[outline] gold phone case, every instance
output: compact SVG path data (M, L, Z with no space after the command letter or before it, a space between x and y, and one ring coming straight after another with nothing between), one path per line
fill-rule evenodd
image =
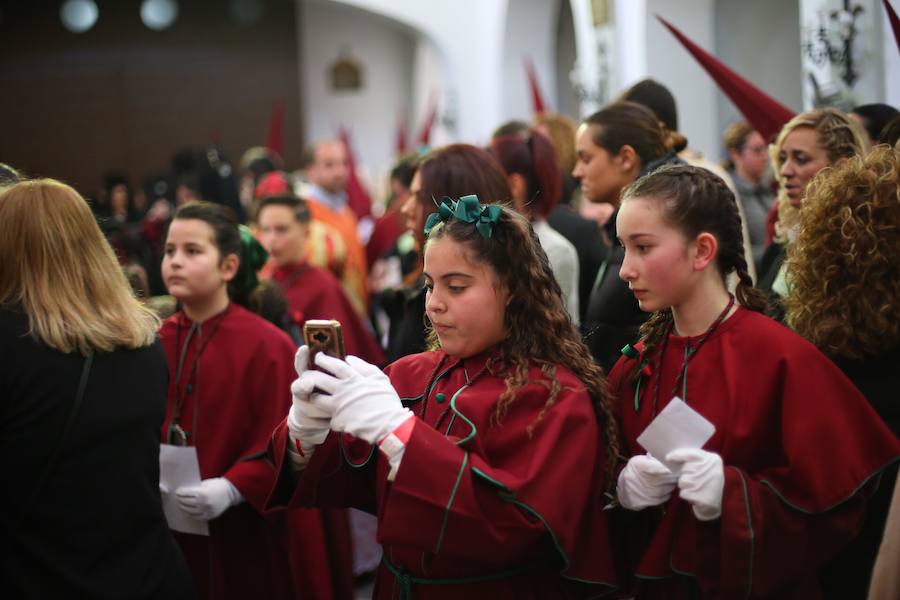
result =
M334 320L309 320L304 323L303 332L304 340L310 349L309 364L313 367L316 353L323 352L328 355L343 359L346 355L340 321Z

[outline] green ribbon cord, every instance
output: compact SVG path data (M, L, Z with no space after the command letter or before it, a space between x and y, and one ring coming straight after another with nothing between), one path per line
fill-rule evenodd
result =
M251 291L257 287L258 283L257 273L268 260L268 253L255 237L250 229L244 225L239 225L239 230L241 238L241 244L242 248L240 264L235 280L240 289Z
M476 229L485 239L489 239L492 235L494 227L498 222L502 212L501 208L496 205L481 206L476 195L466 195L455 201L448 197L444 197L436 212L429 215L424 228L424 232L427 237L438 223L445 223L455 219L465 223L474 224Z
M421 585L446 586L451 585L462 585L500 580L512 577L547 566L543 563L536 563L518 566L504 571L489 574L455 578L431 578L414 576L405 569L395 565L383 554L382 562L396 579L399 588L401 600L410 600L413 596L414 587Z

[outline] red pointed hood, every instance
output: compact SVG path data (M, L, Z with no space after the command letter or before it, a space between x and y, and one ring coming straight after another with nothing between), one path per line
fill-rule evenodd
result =
M795 115L793 111L768 95L689 39L683 33L657 14L660 21L678 40L709 74L715 81L719 87L731 100L749 123L767 140L774 138L785 124Z

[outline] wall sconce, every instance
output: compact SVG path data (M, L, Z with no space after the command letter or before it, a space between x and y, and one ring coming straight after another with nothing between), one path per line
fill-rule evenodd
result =
M858 32L856 22L859 16L864 12L864 8L858 4L851 7L850 0L843 0L843 9L830 11L829 16L829 24L836 25L836 30L829 30L820 12L819 27L809 33L802 45L803 51L812 63L818 66L829 64L841 67L841 79L851 89L859 77L853 58L853 44Z

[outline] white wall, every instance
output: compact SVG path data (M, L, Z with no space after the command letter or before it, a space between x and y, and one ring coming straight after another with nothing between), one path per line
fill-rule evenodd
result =
M504 36L501 99L501 121L517 119L529 122L533 116L531 95L523 59L528 56L533 61L543 99L549 110L554 111L559 107L556 91L556 34L560 0L512 0L507 6Z
M900 49L893 33L886 13L883 6L879 6L881 23L882 53L884 60L883 69L885 94L882 101L900 109ZM900 13L900 5L895 0L891 3L895 11Z
M718 0L715 5L715 55L733 69L772 97L796 112L801 112L803 107L801 51L798 26L799 8L797 3L780 0L757 0L750 2L743 0ZM744 118L724 93L718 93L717 98L717 110L719 128L722 132L727 125Z
M853 55L859 79L850 89L840 78L841 68L828 65L816 66L807 57L803 57L804 69L814 72L821 83L831 89L842 94L843 100L847 108L854 105L878 102L887 102L896 105L900 91L900 64L897 57L898 53L883 5L882 0L854 0L850 6L860 5L864 9L856 21L857 33ZM805 40L810 29L818 26L823 16L828 29L835 29L835 23L828 18L828 12L844 8L842 0L800 0L800 27ZM813 92L810 84L804 84L804 108L811 108L813 103ZM896 0L892 3L897 10Z
M329 0L359 8L403 23L430 39L445 58L447 67L444 94L456 99L458 110L458 124L455 134L457 139L475 143L485 143L493 127L501 120L503 48L507 0Z
M335 2L306 2L300 2L301 52L301 92L306 135L309 140L336 136L341 124L349 129L356 152L357 161L377 171L388 167L394 159L394 144L398 118L403 108L409 106L412 89L412 75L416 44L412 33L399 25L363 12L345 7ZM363 85L360 91L352 92L331 90L329 69L345 49L363 69Z
M560 1L559 6L559 11L556 17L556 39L555 46L556 78L555 82L557 103L553 108L556 112L567 115L574 119L579 120L579 107L570 76L576 65L577 58L575 32L572 13L569 1Z
M412 122L408 129L410 146L415 146L422 127L432 107L432 102L436 102L438 113L438 120L433 124L429 141L432 146L442 145L452 140L456 129L457 111L455 93L447 88L447 65L446 58L432 41L423 35L417 38L413 62L412 85L412 94L407 104L412 117ZM453 122L452 127L448 127L441 121L447 117Z
M701 151L704 155L714 159L717 155L719 128L716 117L717 89L713 81L676 39L654 16L658 14L670 22L698 45L714 53L715 34L713 12L714 0L681 0L674 2L663 0L647 0L646 46L647 66L647 75L669 88L676 100L679 122L679 129L688 139L690 148Z

